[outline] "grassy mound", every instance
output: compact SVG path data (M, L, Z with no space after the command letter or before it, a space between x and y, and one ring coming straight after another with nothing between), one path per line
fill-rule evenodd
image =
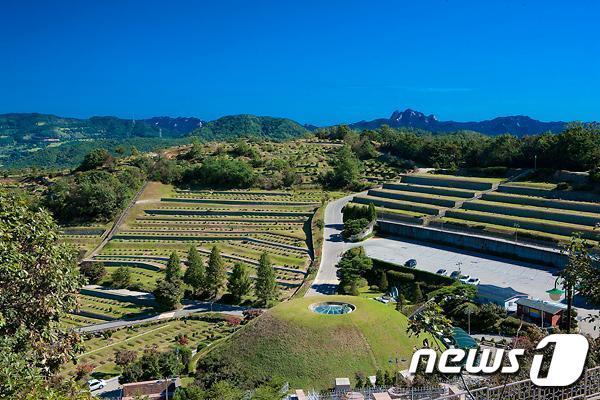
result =
M347 296L329 296L303 298L280 304L239 331L228 341L217 347L198 363L199 375L208 381L217 380L232 372L237 383L249 385L274 377L282 378L289 382L292 388L331 388L336 377L353 377L359 371L369 375L375 374L377 369L388 369L390 357L402 359L402 368L408 367L414 346L421 344L421 340L406 335L407 319L393 308L369 299ZM344 301L356 305L356 311L345 315L320 315L309 310L309 305L322 301Z

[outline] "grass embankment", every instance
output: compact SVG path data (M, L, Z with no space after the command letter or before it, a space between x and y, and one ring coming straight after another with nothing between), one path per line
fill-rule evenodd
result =
M280 304L239 331L208 354L207 358L217 360L243 375L248 382L259 381L268 377L280 377L290 382L291 387L314 388L320 389L331 387L336 377L354 378L356 372L363 372L370 375L375 373L377 369L387 369L389 357L396 354L401 360L401 368L407 367L414 347L420 345L421 339L406 335L407 318L392 308L370 299L349 296L304 297ZM354 304L357 308L354 312L344 315L320 315L309 310L309 305L324 301L342 301ZM199 364L209 360L202 359Z

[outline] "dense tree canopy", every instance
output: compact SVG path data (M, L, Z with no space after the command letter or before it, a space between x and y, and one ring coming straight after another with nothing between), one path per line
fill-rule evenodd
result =
M0 354L0 397L25 398L38 376L53 374L65 362L71 359L79 348L79 337L73 330L65 330L59 323L60 318L76 308L76 294L84 282L76 267L76 251L69 246L59 243L59 229L47 211L32 208L25 199L0 191Z

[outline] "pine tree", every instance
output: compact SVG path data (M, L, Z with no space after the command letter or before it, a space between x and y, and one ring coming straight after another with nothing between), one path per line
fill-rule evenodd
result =
M183 278L185 283L191 287L195 297L201 297L204 283L205 274L206 270L203 262L198 251L195 246L191 246L188 252L187 261L188 259L188 267Z
M255 291L259 304L267 307L271 301L277 299L278 293L277 284L275 278L275 272L271 264L268 254L265 251L261 256L257 272L257 276L255 284Z
M239 304L245 295L246 296L251 291L252 287L252 282L249 276L247 268L241 263L237 263L234 267L230 276L227 287L235 303Z
M422 300L423 298L422 289L421 291L420 283L418 282L414 284L413 289L413 300L414 302L418 302Z
M381 291L385 293L388 290L389 286L386 272L384 271L382 271L380 279L379 286L378 284L380 291Z
M405 297L401 292L398 296L396 306L396 310L400 312L402 312L405 301Z
M182 276L181 263L179 256L176 252L172 252L169 259L165 272L166 276L165 277L166 280L171 282L177 280L181 280Z
M218 247L214 246L211 251L205 276L204 285L205 290L209 298L213 299L217 297L225 284L226 278L226 272L223 260L220 254Z
M368 208L368 218L371 223L377 219L377 213L375 207L376 206L372 203L369 203Z

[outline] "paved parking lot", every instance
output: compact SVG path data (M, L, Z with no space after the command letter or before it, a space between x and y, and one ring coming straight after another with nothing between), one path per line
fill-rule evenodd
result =
M529 295L534 298L550 301L546 291L554 286L556 270L531 264L448 247L416 242L401 238L372 238L361 244L365 249L368 256L397 264L403 264L409 259L416 259L418 263L417 268L431 272L435 272L441 268L447 269L449 275L452 271L460 269L463 275L480 278L481 284L499 288L510 287L515 290ZM580 305L577 309L580 317L595 311L584 308ZM592 333L592 327L588 324L582 324L582 331Z

